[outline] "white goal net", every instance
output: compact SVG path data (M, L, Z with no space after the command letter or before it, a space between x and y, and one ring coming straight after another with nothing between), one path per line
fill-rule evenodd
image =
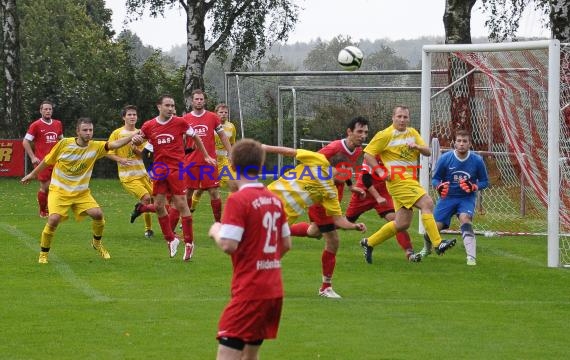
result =
M505 235L530 234L548 235L548 265L553 267L570 263L570 241L568 235L570 228L570 191L568 187L570 178L570 91L568 87L570 72L570 53L556 41L540 41L505 44L441 45L425 46L422 63L422 137L439 144L440 154L451 149L454 130L469 129L473 135L473 150L479 152L485 160L490 178L490 187L479 194L474 228L480 233ZM422 181L427 185L429 178L427 172Z

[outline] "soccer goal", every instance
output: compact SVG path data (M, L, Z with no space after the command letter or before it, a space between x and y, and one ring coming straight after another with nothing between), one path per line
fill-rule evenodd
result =
M422 47L421 133L425 140L432 143L435 159L442 153L451 149L454 130L461 128L473 131L473 150L479 152L485 160L490 178L490 187L478 194L477 212L474 226L478 233L497 235L535 234L548 237L548 267L568 266L570 262L570 127L570 50L554 40L493 44L429 45ZM428 187L431 179L429 170L421 173L421 184ZM430 163L428 158L422 158L422 169L430 169Z

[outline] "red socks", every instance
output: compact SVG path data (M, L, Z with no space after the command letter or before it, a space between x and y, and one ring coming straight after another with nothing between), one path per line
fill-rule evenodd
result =
M307 234L310 224L306 222L299 222L301 223L296 223L290 226L291 236L300 237L307 237Z

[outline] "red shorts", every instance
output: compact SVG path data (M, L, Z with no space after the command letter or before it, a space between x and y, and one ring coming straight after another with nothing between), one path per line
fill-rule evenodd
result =
M217 166L206 164L196 164L188 169L188 173L184 173L184 176L187 188L195 190L198 189L204 189L215 188L219 187L220 181L218 177L218 171Z
M359 195L355 193L352 194L346 213L347 218L358 216L374 208L378 214L382 216L390 212L394 212L394 206L392 198L384 187L384 191L377 191L382 197L386 198L386 202L379 204L368 192L365 199L360 199ZM379 190L378 188L375 189Z
M52 176L53 166L49 166L45 168L40 172L39 171L38 177L37 177L40 182L45 182L50 181Z
M231 300L224 310L220 319L218 328L217 339L224 337L240 339L245 342L250 342L265 339L272 339L276 338L282 310L283 298L242 301L237 301Z
M170 168L167 174L163 179L162 176L154 176L153 183L153 196L160 194L178 195L182 195L186 194L186 185L177 168Z
M325 209L322 205L318 204L314 204L309 207L308 211L309 219L313 222L320 227L321 226L329 225L334 224L334 220L332 216L328 216Z
M318 204L314 204L309 207L308 212L309 219L313 222L320 227L334 225L334 220L332 216L328 216L325 209L322 205ZM339 204L342 200L344 191L344 185L342 184L337 186Z

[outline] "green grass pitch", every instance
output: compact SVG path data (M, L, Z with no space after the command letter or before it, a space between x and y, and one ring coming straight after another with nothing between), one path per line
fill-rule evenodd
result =
M320 261L323 244L318 240L294 238L292 251L284 257L283 268L286 295L278 338L263 344L260 354L262 359L566 359L569 353L570 325L570 271L546 268L546 239L541 237L478 237L478 266L467 267L461 241L443 257L432 256L419 264L408 263L394 239L375 248L373 265L365 265L358 242L361 235L352 231L342 233L333 285L344 298L339 300L319 298L316 293L321 281ZM118 180L93 180L90 188L106 214L104 241L113 258L104 262L90 246L91 230L90 219L80 223L70 220L60 224L54 239L48 265L38 265L39 235L46 221L37 216L36 194L37 182L24 187L15 179L0 179L0 322L0 359L214 359L217 347L215 336L219 316L228 299L231 268L229 257L221 252L206 235L212 219L208 195L204 197L194 217L196 248L194 260L183 263L180 253L170 260L155 217L152 222L157 235L152 239L144 239L142 218L130 225L129 214L135 201L122 191ZM362 218L371 233L383 223L371 212ZM421 243L415 224L411 233L415 247L419 250Z

